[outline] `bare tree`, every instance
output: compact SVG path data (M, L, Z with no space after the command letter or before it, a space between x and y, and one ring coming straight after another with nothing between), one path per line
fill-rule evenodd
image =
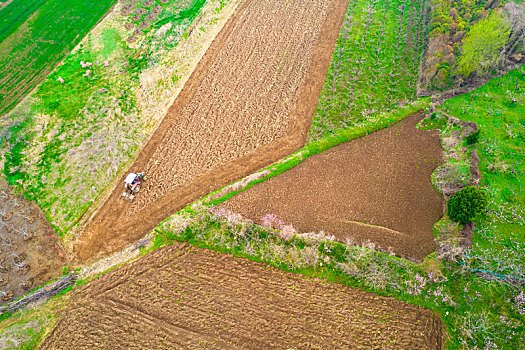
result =
M508 54L513 54L517 52L519 48L525 44L525 4L518 4L513 2L509 2L503 7L506 19L508 20L511 26L512 31L510 35L510 39L507 48Z
M20 205L18 197L14 196L12 202L13 206L16 208L18 208Z

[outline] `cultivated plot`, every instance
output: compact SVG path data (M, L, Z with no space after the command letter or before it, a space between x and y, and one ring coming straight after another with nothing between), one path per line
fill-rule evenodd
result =
M282 348L344 348L361 349L370 348L393 349L441 349L443 340L440 319L431 311L390 298L381 297L374 294L278 270L263 264L177 243L172 246L158 250L139 260L113 271L90 283L72 297L68 307L63 310L59 323L42 345L41 349L102 348L154 348L158 349L179 348L232 348L255 349Z
M288 155L303 146L310 121L346 8L347 1L332 1L310 0L296 1L275 0L271 1L244 1L209 49L159 128L131 167L131 171L145 172L145 182L138 196L132 204L121 199L122 189L120 182L102 208L89 223L75 250L81 260L86 260L96 254L113 251L143 235L165 217L211 191L226 185Z
M263 223L263 217L274 214L284 224L291 224L300 232L322 231L334 235L343 242L348 238L359 244L370 240L385 250L390 250L404 257L420 260L435 249L433 225L442 215L443 197L431 186L431 173L442 163L442 153L438 133L416 129L415 125L424 115L418 113L391 127L354 141L340 145L308 159L285 173L261 183L231 198L219 206L238 213L258 223Z
M62 268L67 262L58 242L58 238L51 229L44 215L35 203L29 202L21 196L16 195L3 179L0 179L0 305L18 298L43 283L60 276Z

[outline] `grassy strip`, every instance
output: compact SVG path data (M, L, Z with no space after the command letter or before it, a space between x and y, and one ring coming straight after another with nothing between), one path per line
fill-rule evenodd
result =
M388 127L399 122L415 112L429 107L430 98L423 98L407 105L399 108L394 111L381 113L375 117L367 120L360 125L340 130L336 134L319 139L308 144L304 147L284 160L276 163L262 170L269 172L265 177L249 182L245 187L229 193L219 198L213 198L225 188L223 188L210 194L203 199L203 202L209 205L217 205L227 200L237 194L257 184L282 173L294 167L313 155L320 153L343 143L351 141Z

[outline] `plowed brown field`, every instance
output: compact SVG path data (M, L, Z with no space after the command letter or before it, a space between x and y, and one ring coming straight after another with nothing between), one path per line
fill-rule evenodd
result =
M349 237L360 243L370 240L386 250L390 247L397 255L420 260L436 249L433 232L433 225L443 214L443 198L431 185L431 174L442 162L442 150L437 132L419 130L415 126L424 114L417 113L398 124L365 137L333 148L321 154L313 156L289 171L256 185L220 205L259 223L265 214L274 214L286 224L291 224L301 232L324 231L334 235L343 242Z
M247 175L288 155L303 146L315 107L349 0L245 0L215 40L154 135L131 167L130 171L144 171L147 181L133 204L121 200L122 186L120 182L102 207L87 224L86 228L75 245L75 253L82 262L98 255L116 251L126 244L139 238L170 214L208 193Z
M139 260L113 271L86 285L72 297L68 307L63 310L59 323L41 345L41 349L187 349L201 348L248 349L333 348L358 349L441 349L443 340L440 320L433 312L392 298L388 298L320 280L278 270L263 264L181 244L158 250Z

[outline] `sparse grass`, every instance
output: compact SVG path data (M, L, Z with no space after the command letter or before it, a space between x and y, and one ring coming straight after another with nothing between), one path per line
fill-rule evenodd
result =
M36 349L47 333L55 326L59 319L58 313L61 308L65 306L66 302L66 298L61 294L50 299L38 307L30 310L20 311L13 313L0 314L0 347L7 349Z

